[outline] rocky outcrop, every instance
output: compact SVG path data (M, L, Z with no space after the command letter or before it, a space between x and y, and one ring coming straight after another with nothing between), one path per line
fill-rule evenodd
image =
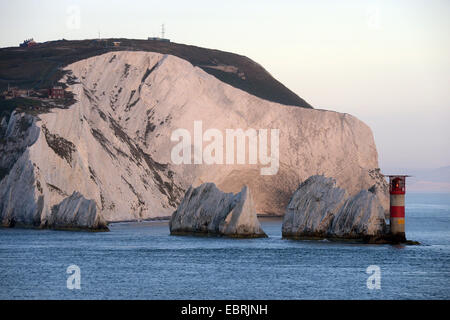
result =
M330 111L293 107L264 100L226 84L185 60L169 55L147 52L109 52L108 53L76 62L66 67L61 82L77 101L69 107L52 109L49 113L31 114L13 114L0 121L0 220L38 226L50 216L53 208L76 191L95 201L99 213L108 221L139 220L169 216L177 207L189 185L197 186L206 181L215 183L219 189L229 193L237 193L246 185L252 190L255 209L260 214L283 215L293 193L300 183L312 175L321 174L335 178L337 186L352 196L377 184L376 192L384 208L388 209L387 186L378 168L377 153L370 128L353 116ZM270 166L259 160L251 164L247 156L245 163L217 164L175 164L171 157L172 150L177 143L171 140L172 133L182 127L194 137L194 121L203 123L203 132L213 129L225 136L227 130L267 129L269 142L272 129L279 129L279 153L273 158L279 165L275 175L261 175L261 169ZM269 144L267 154L271 152Z
M205 183L196 188L190 187L186 193L184 198L177 209L172 215L169 226L172 235L188 234L221 235L232 237L267 237L262 229L257 217L250 191L245 185L238 194L226 193L222 192L212 183Z
M86 199L79 192L74 192L71 196L66 198L59 204L53 207L51 215L42 222L42 226L54 229L86 229L96 231L108 231L107 223L105 221L97 211L97 206L95 201Z
M375 188L361 191L357 194L349 197L346 191L336 186L335 179L315 175L311 177L301 184L294 194L287 208L282 227L282 233L284 238L309 238L313 237L326 238L355 239L362 239L370 242L373 239L387 236L387 228L384 213L384 209L375 193Z
M300 185L293 195L287 207L282 226L282 232L284 237L327 237L329 227L336 213L345 201L346 193L343 189L336 187L336 183L334 179L316 175L309 178Z
M361 190L358 194L347 199L336 214L328 230L328 237L344 238L379 237L387 234L387 227L384 212L384 210L375 194L367 190Z
M39 137L39 129L36 125L36 117L22 113L13 112L8 121L6 116L1 119L0 124L0 181L7 175L16 162L29 146L33 145Z

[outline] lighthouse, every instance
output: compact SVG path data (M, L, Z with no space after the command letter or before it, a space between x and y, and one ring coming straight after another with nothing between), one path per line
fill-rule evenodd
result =
M390 232L394 241L399 242L406 242L405 229L405 200L406 186L405 184L407 175L389 175L390 208Z

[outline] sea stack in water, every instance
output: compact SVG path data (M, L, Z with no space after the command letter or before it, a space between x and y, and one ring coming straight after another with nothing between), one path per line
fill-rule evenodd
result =
M336 214L329 228L328 233L329 237L339 238L356 239L363 238L370 242L376 241L379 238L384 238L387 234L387 223L386 225L384 210L377 197L373 192L366 190L361 190L358 194L352 197L348 198Z
M97 207L95 201L86 199L79 192L74 192L71 196L66 198L59 204L54 206L50 215L42 224L43 227L49 227L53 229L84 229L96 231L108 231L107 223L97 211Z
M328 229L336 213L344 202L346 197L346 190L336 187L336 182L331 178L327 178L318 175L311 177L302 183L294 193L288 205L284 219L282 228L283 236L292 238L303 237L327 237Z
M336 187L334 179L316 175L309 178L299 186L290 201L283 221L282 232L284 238L309 238L313 237L351 239L361 239L370 242L378 241L384 238L387 232L383 208L375 193L374 189L361 191L353 197L348 197L347 192L343 189Z
M232 237L267 237L262 229L258 220L249 188L245 185L240 192L236 194L223 192L216 187L214 183L205 183L196 188L190 187L187 191L183 199L177 209L172 215L169 226L171 234L177 235L184 234L193 234L220 235Z

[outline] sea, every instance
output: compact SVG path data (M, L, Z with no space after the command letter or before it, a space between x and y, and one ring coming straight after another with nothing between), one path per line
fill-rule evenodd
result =
M281 236L282 219L260 218L261 224L269 237L258 239L232 239L221 237L170 236L167 221L116 223L110 225L110 232L83 232L4 228L0 229L0 299L243 299L450 299L450 194L411 194L406 195L406 233L408 239L419 241L421 245L372 245L348 242L284 240Z

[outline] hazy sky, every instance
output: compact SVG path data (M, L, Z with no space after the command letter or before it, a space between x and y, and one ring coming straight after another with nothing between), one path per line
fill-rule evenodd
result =
M245 55L263 65L272 75L315 107L350 113L367 123L373 130L380 157L380 166L387 171L396 168L426 168L450 165L450 1L415 1L411 0L379 1L243 1L147 1L76 1L10 1L0 0L0 47L13 46L27 38L34 37L36 41L95 38L101 33L101 37L145 38L159 34L161 24L165 23L167 37L176 42L223 50Z

